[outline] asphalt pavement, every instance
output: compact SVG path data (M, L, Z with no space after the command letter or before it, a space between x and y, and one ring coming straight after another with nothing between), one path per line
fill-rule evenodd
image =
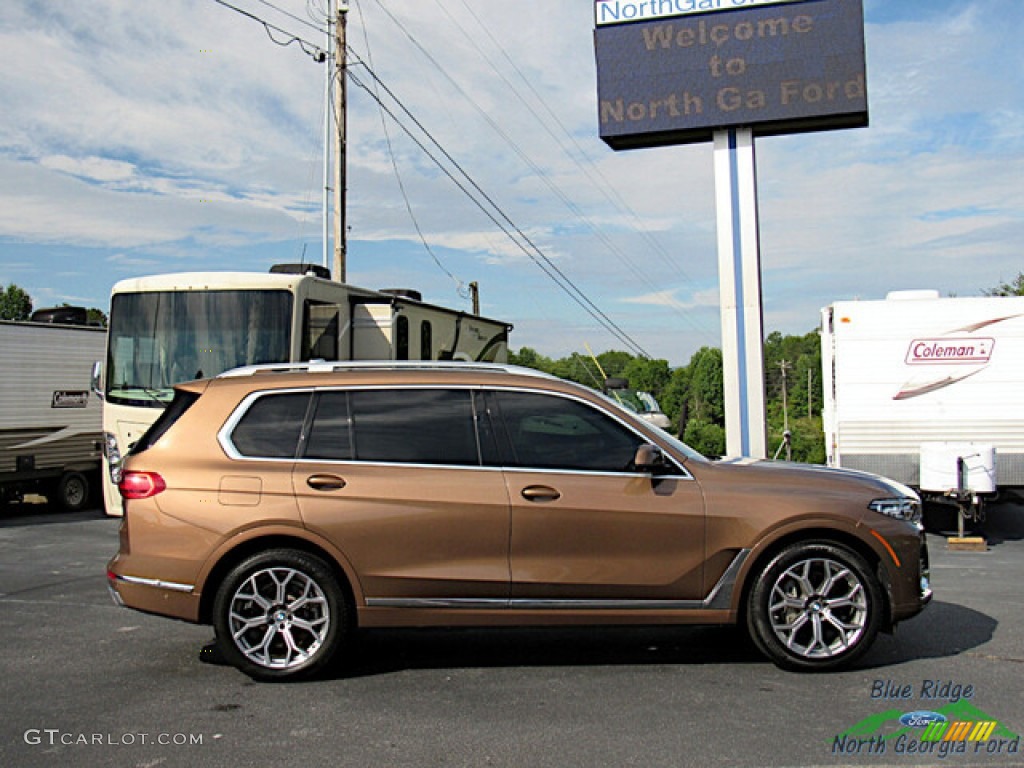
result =
M53 512L43 504L15 505L0 513L0 766L397 766L487 766L572 768L686 766L1024 766L1018 734L1024 733L1024 599L1024 504L994 504L982 529L990 545L986 552L950 552L944 531L929 534L935 599L924 613L880 638L870 653L851 671L807 676L781 671L762 658L736 628L717 628L374 631L359 635L350 660L328 679L296 684L257 684L231 668L199 661L211 630L115 607L107 593L103 566L117 548L117 521L95 510L71 514ZM900 717L938 712L951 723L971 722L972 733L936 741L923 741L925 722L901 726Z

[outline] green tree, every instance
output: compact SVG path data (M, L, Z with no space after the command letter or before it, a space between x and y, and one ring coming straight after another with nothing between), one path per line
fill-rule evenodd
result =
M601 368L607 377L626 377L625 371L627 367L634 358L630 353L618 350L612 350L596 355Z
M508 363L546 372L550 372L553 366L553 361L549 358L528 347L522 347L517 351L510 349L508 351Z
M638 390L649 392L660 402L660 398L671 377L671 371L667 360L642 358L636 357L629 361L622 373L628 381L631 388Z
M692 419L687 422L682 439L691 447L710 458L717 458L724 455L726 446L725 430L723 426L716 423L712 423L704 419Z
M765 345L765 365L767 400L767 417L769 453L773 455L783 444L785 429L791 432L791 453L794 461L820 463L825 460L824 438L820 414L823 401L821 378L821 362L820 335L816 330L801 336L783 336L777 332L768 335ZM783 449L779 457L786 456Z
M689 417L717 424L724 424L724 392L722 351L716 348L704 347L697 351L691 359L689 366L690 371L689 382Z
M995 288L984 291L984 295L993 296L1007 297L1014 296L1024 296L1024 272L1020 272L1014 280L1008 283L1003 283Z
M12 320L19 321L28 319L33 309L32 301L28 293L11 282L4 291L0 292L0 320Z

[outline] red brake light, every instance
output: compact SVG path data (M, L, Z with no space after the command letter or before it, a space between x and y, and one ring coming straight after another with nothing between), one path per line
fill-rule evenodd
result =
M166 483L160 475L154 472L126 471L123 475L118 487L123 499L144 499L152 497L166 489Z

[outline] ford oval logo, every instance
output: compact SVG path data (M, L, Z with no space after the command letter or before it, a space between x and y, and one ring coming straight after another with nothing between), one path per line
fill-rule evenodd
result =
M916 728L924 728L933 722L946 722L947 718L943 715L939 713L931 711L915 711L904 714L900 718L900 723L905 726Z

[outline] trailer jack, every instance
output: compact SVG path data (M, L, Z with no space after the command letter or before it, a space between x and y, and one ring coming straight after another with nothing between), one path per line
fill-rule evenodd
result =
M957 457L957 488L946 493L954 502L958 508L958 535L947 540L948 549L956 551L987 551L987 543L982 536L965 536L965 523L968 519L974 522L981 522L985 520L984 505L984 499L968 487L968 476L967 457Z

